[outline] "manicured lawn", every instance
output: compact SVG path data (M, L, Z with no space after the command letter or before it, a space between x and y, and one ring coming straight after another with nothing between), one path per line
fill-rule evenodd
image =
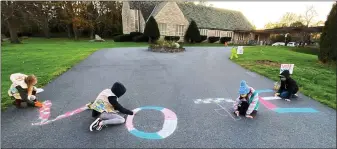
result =
M307 49L294 48L286 47L256 46L258 47L248 47L244 48L244 54L239 56L239 58L234 60L233 61L248 69L270 78L273 80L279 80L278 76L280 69L280 64L295 64L294 71L292 76L298 83L300 87L300 92L332 108L336 109L336 65L326 65L319 63L316 55L314 50L308 51L304 51Z
M28 39L24 39L22 44L11 44L8 42L4 42L1 48L1 57L2 61L1 74L1 107L4 109L12 103L7 93L7 91L11 83L9 79L10 74L20 72L26 74L35 74L38 78L38 82L37 87L42 87L52 80L52 79L61 74L70 68L75 64L81 61L97 50L104 48L125 47L149 46L147 43L121 42L114 42L111 40L106 40L106 42L88 42L90 39L84 39L77 41L61 38L50 39L38 38L32 38ZM182 46L225 46L222 44L199 43L201 44L185 44Z
M104 48L122 47L143 46L148 45L144 43L118 43L110 41L102 42L88 42L88 40L74 41L66 39L44 39L35 38L23 40L23 44L11 44L7 42L2 45L1 50L1 58L2 62L1 71L1 98L2 96L1 104L3 109L12 103L7 93L7 91L11 83L9 79L10 74L14 73L19 72L27 74L35 74L38 78L38 82L37 86L41 87L45 85L57 76L61 74L74 65L84 59L97 50Z

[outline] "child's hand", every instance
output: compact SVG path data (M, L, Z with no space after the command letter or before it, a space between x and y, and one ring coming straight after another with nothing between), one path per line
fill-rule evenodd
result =
M235 113L238 117L239 115L239 111L235 111Z

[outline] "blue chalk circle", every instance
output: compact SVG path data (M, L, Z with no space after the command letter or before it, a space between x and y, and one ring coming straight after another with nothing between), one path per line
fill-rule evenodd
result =
M141 110L155 110L160 111L164 109L163 107L151 106L143 106L145 107L140 107Z
M141 131L140 131L136 129L132 130L131 129L130 133L140 138L149 139L163 139L162 137L157 134L159 133L148 133Z

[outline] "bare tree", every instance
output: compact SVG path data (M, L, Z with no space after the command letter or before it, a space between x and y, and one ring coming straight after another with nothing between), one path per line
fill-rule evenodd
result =
M307 7L303 15L304 23L305 26L308 27L311 25L312 25L313 22L316 16L317 18L318 14L313 5L310 6L307 6Z

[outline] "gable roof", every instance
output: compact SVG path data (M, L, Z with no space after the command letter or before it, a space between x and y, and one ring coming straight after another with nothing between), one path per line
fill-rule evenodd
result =
M198 28L207 29L227 30L231 30L248 31L253 30L253 26L250 23L242 13L238 11L222 9L218 8L202 6L203 5L196 5L192 3L184 3L176 2L178 6L181 10L188 21L191 22L192 18L197 24ZM140 10L146 22L151 15L154 16L159 13L162 8L167 4L167 1L129 1L130 9Z
M193 19L197 24L199 29L200 28L207 29L230 30L253 30L253 26L250 23L242 13L238 11L222 9L219 8L209 7L198 5L186 3L177 3L187 20L190 21Z
M143 16L145 21L149 18L151 14L157 5L161 3L161 1L129 1L130 9L133 9L140 10Z

